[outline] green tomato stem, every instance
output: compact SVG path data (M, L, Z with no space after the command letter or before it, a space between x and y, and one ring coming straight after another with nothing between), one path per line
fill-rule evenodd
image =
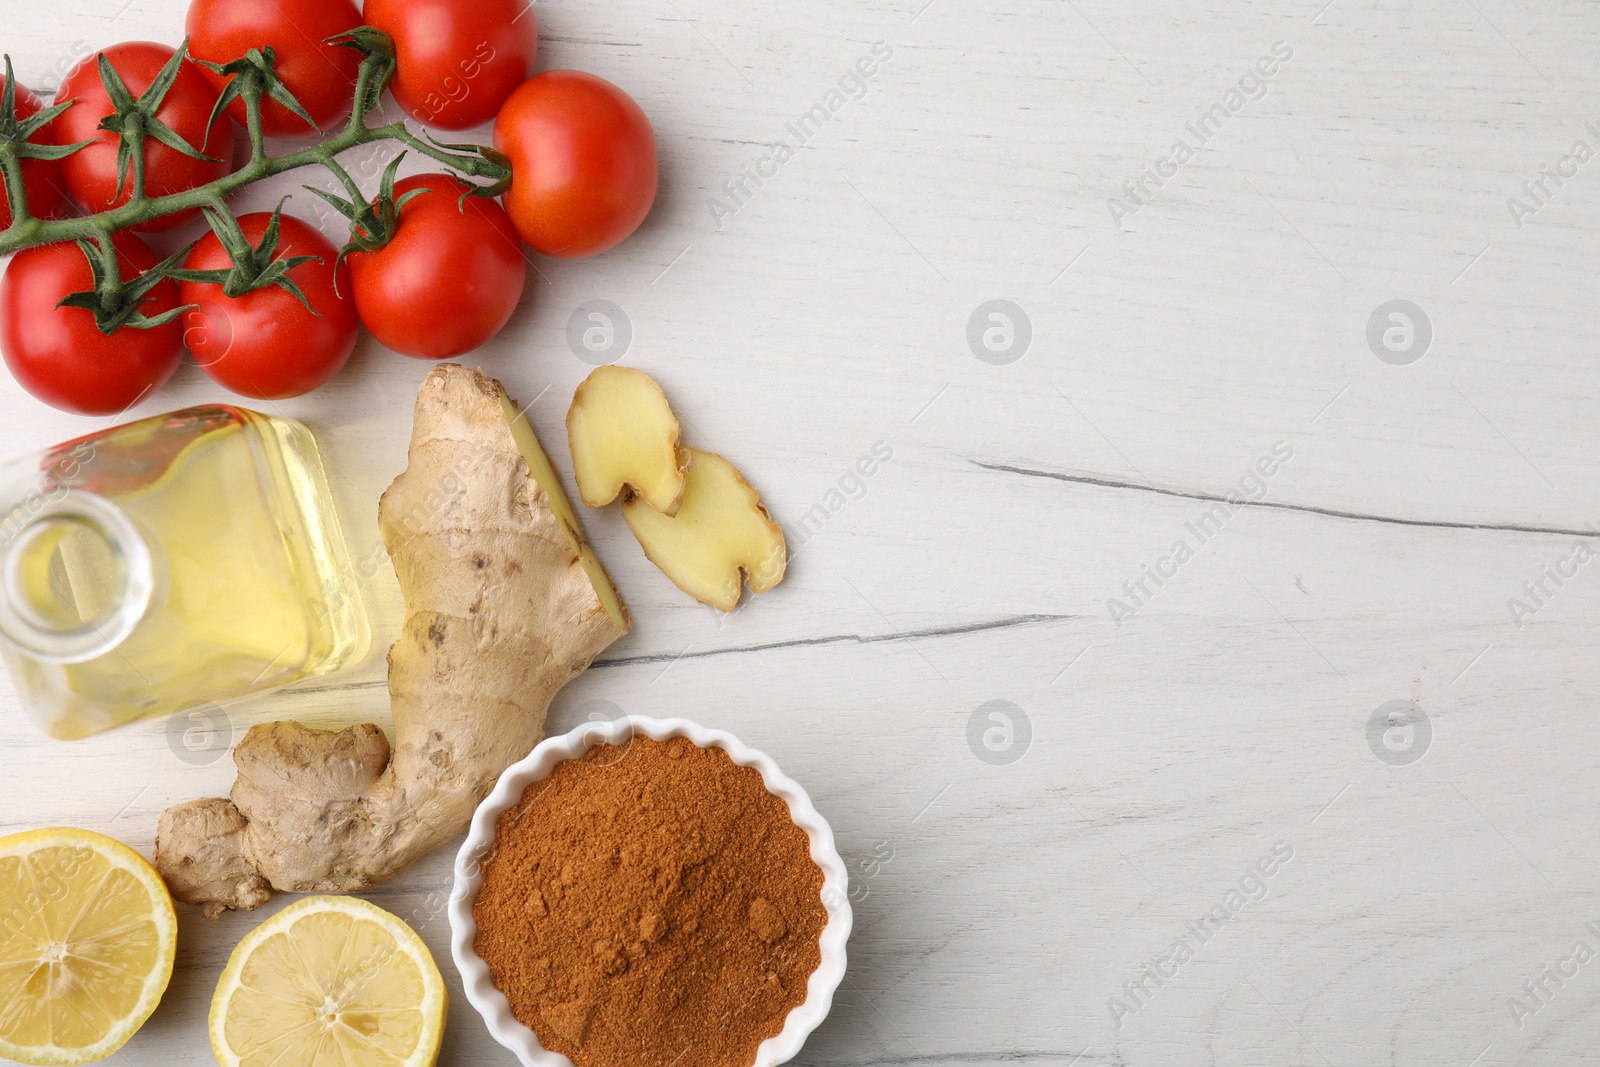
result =
M251 148L251 161L257 162L267 158L262 118L262 96L258 93L245 93L244 97L247 117L246 128Z
M102 307L107 313L115 311L122 302L122 282L117 252L110 231L95 234L90 240L93 247L97 250L101 268L100 283L97 287Z
M147 189L146 162L144 154L145 135L142 127L136 125L125 133L131 147L131 170L132 190L130 198L130 205L141 205L147 201Z
M16 145L6 142L0 144L0 173L4 178L8 203L12 218L12 225L6 232L16 229L30 230L34 221L28 208L21 164Z
M214 210L208 219L212 230L234 263L247 262L254 251L234 215L229 211L226 203L220 195L210 200L207 206Z
M351 174L340 164L336 160L330 159L325 161L324 165L344 187L354 203L363 203L367 198Z

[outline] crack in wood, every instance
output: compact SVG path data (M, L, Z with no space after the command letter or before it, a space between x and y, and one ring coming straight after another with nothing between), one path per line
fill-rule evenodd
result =
M1261 500L1255 501L1200 491L1170 488L1087 475L1079 475L976 460L968 461L981 469L1010 473L1023 476L1112 489L1123 489L1177 498L1239 506L1292 512L1357 521L1425 528L1494 532L1508 532L1588 538L1600 536L1600 529L1564 527L1509 523L1479 523L1405 518L1308 505Z
M1083 618L1087 616L1071 614L1022 614L977 622L914 630L904 630L879 634L842 634L803 638L674 654L665 653L597 660L591 664L591 669L627 665L673 662L682 659L694 659L753 652L761 652L793 648L845 644L866 645L916 639L955 636Z
M878 634L838 634L711 649L695 652L650 654L592 661L590 669L645 664L656 664L737 654L780 650L792 648L845 644L868 645L898 641L957 636L1041 624L1087 618L1078 614L1034 614L1014 615L968 623ZM360 682L303 687L289 690L296 695L342 692L387 687L386 680L368 680Z

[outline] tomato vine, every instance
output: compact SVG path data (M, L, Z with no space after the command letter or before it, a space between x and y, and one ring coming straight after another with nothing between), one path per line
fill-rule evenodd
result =
M229 64L208 67L230 76L213 117L235 98L244 101L250 156L242 166L215 181L179 192L151 197L146 192L142 151L146 136L170 145L177 136L152 118L160 93L134 100L104 63L100 74L119 109L101 125L119 136L119 162L128 161L125 177L131 184L131 199L119 206L73 218L43 219L30 213L21 165L24 159L61 159L90 143L62 146L33 144L31 136L75 103L63 101L24 120L17 119L10 57L5 57L6 83L0 107L0 165L13 221L0 234L0 256L59 242L79 242L93 265L102 325L141 325L138 314L127 315L130 292L122 280L112 239L117 232L187 211L202 210L226 247L239 247L238 225L226 204L227 196L262 179L310 166L321 166L335 177L357 205L369 200L337 157L355 147L382 141L398 142L484 184L474 185L468 195L497 196L510 185L510 164L490 147L468 144L443 144L417 137L403 120L371 126L368 120L395 74L395 48L387 33L365 25L327 42L353 48L362 53L351 111L342 128L316 144L275 156L268 153L262 122L263 100L272 98L298 114L305 115L274 71L272 49L257 49ZM179 140L182 151L200 156L206 146L186 145ZM173 58L172 67L187 57L187 41ZM157 269L168 275L175 264L170 261Z

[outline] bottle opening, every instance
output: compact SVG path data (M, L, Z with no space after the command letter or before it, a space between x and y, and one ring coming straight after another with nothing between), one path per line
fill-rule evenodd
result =
M102 497L68 490L37 506L34 515L0 546L0 635L31 656L58 662L82 662L108 652L128 636L148 608L153 586L149 548L125 513Z
M50 518L35 523L24 531L10 558L9 588L19 614L38 629L56 633L69 633L101 621L113 602L119 582L117 552L98 525L76 516Z

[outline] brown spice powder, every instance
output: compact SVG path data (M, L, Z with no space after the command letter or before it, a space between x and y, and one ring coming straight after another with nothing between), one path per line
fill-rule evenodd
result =
M822 872L809 855L809 838L753 768L738 766L719 748L702 749L682 737L660 743L640 736L623 746L596 745L581 759L564 761L500 818L473 912L479 928L475 947L520 1022L532 1029L546 1048L562 1053L580 1067L751 1067L760 1041L779 1033L789 1012L804 1001L808 979L820 963L820 934L828 918L821 902Z

